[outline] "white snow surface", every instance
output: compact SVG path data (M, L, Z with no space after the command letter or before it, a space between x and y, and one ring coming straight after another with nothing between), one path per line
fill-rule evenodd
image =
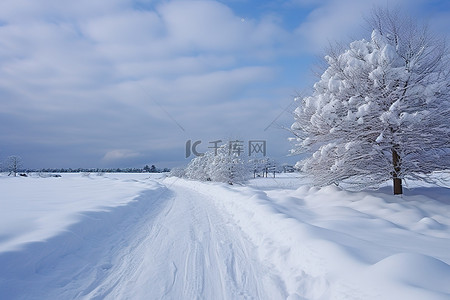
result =
M157 174L112 174L83 176L79 174L62 174L61 178L15 177L0 176L0 299L298 299L450 299L450 194L448 173L440 173L442 186L409 182L403 196L393 196L389 187L369 192L346 192L335 187L311 188L299 174L280 174L278 178L257 178L243 185L190 181Z

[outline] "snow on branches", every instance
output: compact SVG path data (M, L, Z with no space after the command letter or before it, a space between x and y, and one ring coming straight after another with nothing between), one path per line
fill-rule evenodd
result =
M217 148L217 152L209 151L204 154L193 159L186 168L184 173L184 177L195 180L225 182L230 184L244 182L249 178L249 173L248 168L243 160L239 156L234 153L230 153L228 145L223 145Z
M406 22L400 22L388 12L374 15L374 29L369 40L364 39L352 42L344 52L332 51L325 57L328 67L314 86L314 91L311 96L297 99L298 105L294 113L295 121L291 128L296 137L297 144L292 153L311 152L311 157L297 163L297 167L312 175L316 184L320 186L343 183L351 183L358 189L370 187L375 188L388 179L394 179L394 186L400 184L396 193L401 193L401 180L407 176L421 176L437 170L444 170L450 168L450 132L449 127L450 111L449 96L450 92L448 54L444 43L428 33L425 28L421 29Z

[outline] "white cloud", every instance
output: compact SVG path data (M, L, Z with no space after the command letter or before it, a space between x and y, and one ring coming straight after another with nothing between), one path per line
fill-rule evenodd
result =
M88 0L69 1L47 0L34 1L24 0L2 0L0 3L0 19L10 22L15 22L19 20L23 23L45 20L49 22L58 22L62 20L66 21L71 20L82 20L103 14L108 14L125 9L130 6L133 2L132 0L98 0L94 1Z
M232 67L236 65L236 57L229 54L218 55L220 54L198 54L200 55L186 56L174 56L170 58L165 58L140 61L129 61L116 65L116 69L122 76L131 78L154 77L169 78L181 76L185 74L190 74L194 75L204 73L210 70L225 69Z
M156 12L152 11L138 11L129 9L122 11L117 11L112 14L106 15L101 15L90 19L80 25L84 35L98 45L108 46L119 45L138 47L136 46L144 47L153 46L148 42L153 42L164 34L164 26L160 18Z
M226 50L234 48L242 42L242 34L236 34L245 26L237 16L233 15L232 11L226 6L217 2L209 1L175 1L163 4L158 8L166 27L167 33L172 47L179 51L218 50Z
M133 158L139 156L140 154L132 150L122 149L115 149L117 150L112 150L107 152L103 157L103 160L110 161L120 160L124 159Z
M327 1L323 1L323 4L314 9L308 16L306 20L297 28L296 32L307 50L314 53L319 53L331 43L347 41L357 38L359 39L364 31L364 17L369 16L372 8L376 6L384 7L388 4L384 1L376 0L354 1L356 0L331 0ZM389 2L389 7L396 7L398 4L407 7L417 1L398 0L393 0Z

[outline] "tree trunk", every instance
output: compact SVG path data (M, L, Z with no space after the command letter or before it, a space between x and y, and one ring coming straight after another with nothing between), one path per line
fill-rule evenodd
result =
M393 176L393 189L394 195L402 194L403 193L402 188L402 182L401 178L398 177L400 173L401 169L400 161L400 157L396 150L392 148L393 165L394 169Z

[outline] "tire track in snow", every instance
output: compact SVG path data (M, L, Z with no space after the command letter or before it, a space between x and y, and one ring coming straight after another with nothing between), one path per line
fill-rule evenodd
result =
M268 281L267 270L258 260L256 249L243 234L243 233L225 212L218 209L207 195L198 192L190 188L174 184L174 191L184 202L192 204L190 211L192 218L191 239L195 242L199 242L202 246L195 249L204 259L199 266L194 266L192 270L185 269L186 273L195 274L199 276L205 276L203 280L190 278L195 282L199 280L204 283L204 289L197 290L198 294L191 299L283 299L284 291L275 291L271 288L277 284L269 284L270 290L263 283ZM199 267L203 268L203 274L196 271Z
M85 270L72 279L73 284L53 293L54 299L190 299L283 299L284 291L274 291L275 284L266 284L270 278L267 268L258 261L256 249L226 213L215 206L209 197L181 184L174 183L167 187L167 192L160 196L158 211L152 211L151 206L138 215L134 215L124 228L111 228L109 235L95 251L100 251L94 256L101 258L96 265L90 266L90 271Z
M111 252L114 257L110 259L112 266L94 289L85 293L86 298L123 299L274 299L261 283L260 277L265 271L256 258L256 250L252 244L242 236L242 232L226 218L223 211L219 211L207 196L186 187L175 183L168 187L171 194L165 206L157 216L150 220L143 219L138 232L132 232L124 236L124 241Z

